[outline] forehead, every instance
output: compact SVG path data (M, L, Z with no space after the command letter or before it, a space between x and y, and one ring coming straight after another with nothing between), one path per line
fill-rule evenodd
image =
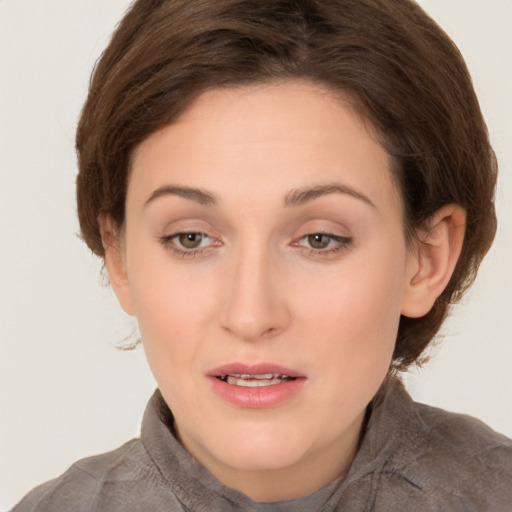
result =
M291 189L340 182L375 199L376 204L391 201L396 203L398 196L391 174L391 159L350 104L339 99L327 89L308 82L289 82L210 90L202 94L177 120L150 136L134 152L128 197L137 196L140 202L159 186L176 184L209 189L220 197L235 190L239 197L267 200L275 195L281 197Z

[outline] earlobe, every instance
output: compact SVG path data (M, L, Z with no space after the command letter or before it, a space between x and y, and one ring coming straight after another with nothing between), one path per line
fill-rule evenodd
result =
M116 295L121 306L126 313L132 316L134 315L131 297L130 287L123 254L121 236L117 229L113 220L109 215L101 215L98 219L105 255L105 264L113 291Z
M438 210L429 221L427 229L418 232L418 241L413 252L409 253L409 260L407 266L407 275L401 313L405 316L414 318L423 316L429 312L435 301L441 294L451 278L462 249L466 223L466 214L464 209L457 205L446 205Z

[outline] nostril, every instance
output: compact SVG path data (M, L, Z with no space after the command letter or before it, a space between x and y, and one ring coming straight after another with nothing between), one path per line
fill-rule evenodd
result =
M278 331L278 329L272 327L263 332L261 337L263 338L267 338L272 337L276 335Z

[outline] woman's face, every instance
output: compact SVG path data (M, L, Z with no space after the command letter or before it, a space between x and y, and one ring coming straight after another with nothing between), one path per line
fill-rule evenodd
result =
M388 372L410 273L411 259L404 237L401 202L390 173L390 159L353 111L322 89L304 81L209 91L203 94L177 121L152 135L135 150L127 195L125 232L122 251L127 283L117 292L126 311L137 318L149 363L165 400L173 412L179 437L188 450L222 481L252 494L244 475L301 473L327 481L347 467L355 452L364 412Z

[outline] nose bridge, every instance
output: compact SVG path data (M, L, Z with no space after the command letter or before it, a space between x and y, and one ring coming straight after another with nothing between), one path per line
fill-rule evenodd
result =
M285 328L289 317L285 298L279 285L279 271L275 257L267 244L252 243L242 244L235 250L230 259L230 277L221 317L222 326L241 340L254 341L276 335Z

